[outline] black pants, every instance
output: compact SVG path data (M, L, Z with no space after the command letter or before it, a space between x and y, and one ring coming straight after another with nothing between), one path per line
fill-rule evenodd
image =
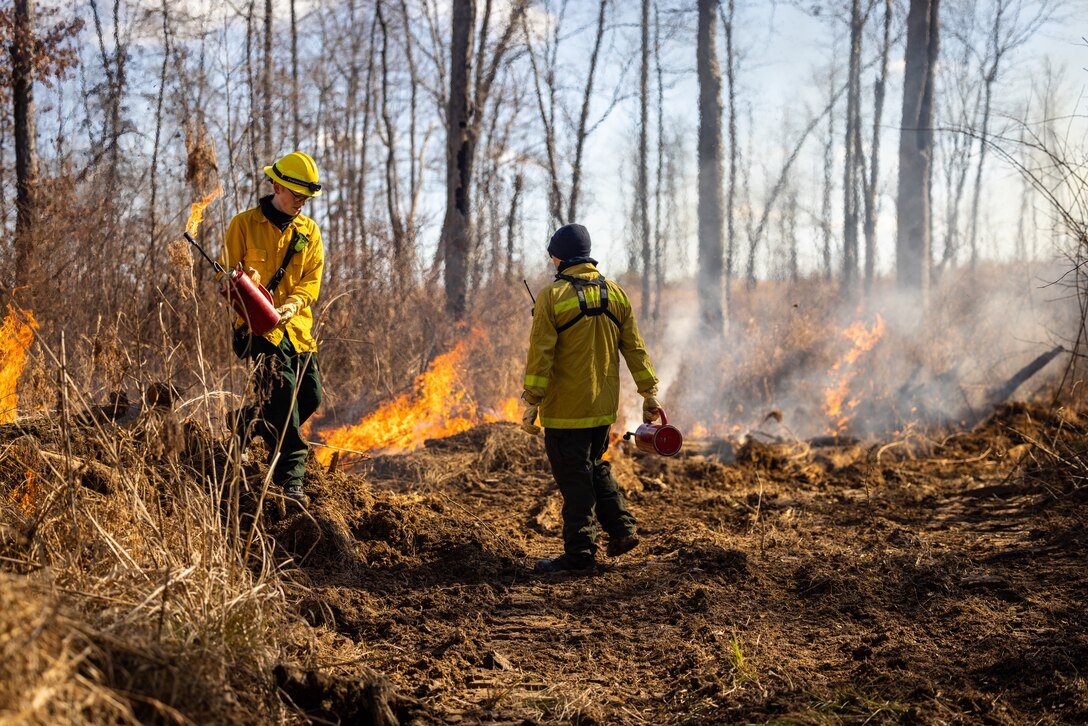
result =
M250 431L263 439L273 456L278 443L280 455L272 477L273 483L283 486L303 484L308 447L300 432L300 428L319 407L323 393L316 353L297 353L287 334L276 347L262 337L250 336L247 357L256 359L256 401L243 409L240 425L243 431Z
M636 521L627 508L626 502L611 472L610 462L602 459L608 447L610 425L585 429L562 429L546 428L544 434L546 450L554 478L563 497L563 536L565 553L572 555L594 555L597 549L594 516L612 539L636 533Z

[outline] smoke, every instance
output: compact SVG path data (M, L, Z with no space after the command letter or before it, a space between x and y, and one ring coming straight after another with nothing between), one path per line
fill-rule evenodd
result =
M829 435L882 438L911 429L971 425L992 410L995 396L1019 370L1059 344L1069 347L1080 320L1075 296L1047 282L1061 277L1061 266L1017 264L948 272L934 286L927 305L896 290L893 280L880 280L864 304L847 304L837 290L821 280L790 283L764 282L753 291L736 290L728 329L720 342L700 331L697 302L683 284L676 287L668 323L651 338L650 351L662 383L662 399L672 422L683 430L715 436L741 436L757 430L770 436L807 438ZM1069 358L1060 354L1016 389L1014 397L1025 398L1057 380Z

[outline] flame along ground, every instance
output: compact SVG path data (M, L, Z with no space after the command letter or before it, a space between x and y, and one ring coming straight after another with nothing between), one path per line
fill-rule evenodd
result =
M860 403L860 398L851 397L851 385L858 372L857 362L876 345L885 332L885 322L879 314L870 328L860 321L855 322L842 331L842 335L851 341L854 346L830 369L829 374L833 384L826 389L824 399L824 411L831 422L830 432L834 434L844 432L854 416L854 411Z
M317 456L324 463L328 463L336 449L360 452L379 450L387 452L407 451L421 447L427 439L449 436L469 429L479 424L503 420L516 421L520 419L520 402L514 396L501 402L490 411L482 410L470 396L458 373L471 344L483 333L475 330L473 335L459 342L452 350L435 358L424 373L417 377L412 392L403 394L383 405L358 423L323 432L322 437L326 446L319 449Z
M39 488L36 481L36 475L34 471L28 469L25 473L25 478L24 483L14 488L9 495L11 500L16 503L25 516L32 516L35 512L39 495Z
M26 363L29 347L33 340L38 324L31 312L23 310L9 302L8 311L0 330L0 340L7 341L0 350L0 423L10 423L16 419L18 398L16 393L18 381Z

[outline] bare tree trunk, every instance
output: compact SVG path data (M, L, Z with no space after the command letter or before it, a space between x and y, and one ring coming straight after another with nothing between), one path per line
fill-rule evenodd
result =
M990 63L983 78L983 116L979 133L979 153L972 199L969 232L969 241L972 269L976 267L978 256L978 228L983 172L989 145L989 127L992 114L992 104L995 84L1002 68L1002 61L1007 54L1030 39L1036 31L1049 21L1060 5L1059 0L1040 0L1036 3L1027 4L1019 0L996 0L994 18L988 43L987 53Z
M984 78L983 91L982 121L979 131L979 152L972 196L968 238L970 257L970 266L972 270L976 269L978 258L978 222L983 174L988 148L988 135L992 106L993 88L999 69L1000 54L995 54L993 61ZM996 38L999 34L1002 15L1000 5L993 29L996 48Z
M864 287L866 295L871 293L875 272L876 240L876 200L879 183L879 169L881 128L891 40L891 23L893 11L892 0L885 0L885 8L880 68L874 90L874 111L870 157L869 175L864 188L864 219L863 226L865 242Z
M651 300L651 262L648 189L648 137L649 115L648 111L649 45L649 0L641 0L641 48L639 105L640 115L637 180L636 185L636 194L638 229L641 250L642 284L642 308L649 311L652 307Z
M388 28L383 11L383 0L378 0L376 4L376 17L381 33L381 115L384 128L384 140L387 149L385 171L386 203L393 246L393 263L392 267L394 284L399 286L408 271L406 243L399 202L399 180L396 155L396 130L389 110L388 91L391 85L389 77L388 44L389 37Z
M726 224L726 258L724 279L726 316L732 308L731 294L735 268L736 248L736 234L735 215L737 170L738 162L736 76L736 57L734 42L735 0L728 0L727 15L724 19L725 30L728 115L729 163L725 210Z
M899 149L899 181L897 197L897 234L896 257L897 285L902 290L918 293L924 303L928 294L930 258L930 197L934 71L939 49L939 0L911 0L908 16L902 119Z
M156 104L154 141L149 177L150 189L148 243L148 250L149 256L156 244L157 224L157 177L162 125L162 115L168 66L170 55L169 16L169 6L167 0L162 1L163 61L160 73L159 86Z
M291 58L291 103L293 124L292 145L295 150L299 149L301 144L300 119L302 115L299 111L300 107L299 98L298 36L297 31L296 0L289 0L290 12Z
M36 117L33 96L34 10L33 0L14 0L13 35L11 50L12 69L11 73L16 173L16 225L14 246L16 259L15 287L27 287L23 301L28 305L32 304L30 293L35 269L38 166L36 144Z
M416 221L422 189L421 181L424 162L424 148L419 148L417 153L418 93L421 83L416 64L411 26L406 1L401 0L401 5L405 43L405 53L410 75L409 128L409 209L405 221L406 240L414 260L417 225ZM426 146L426 135L422 146Z
M369 160L370 139L374 115L374 74L376 62L376 45L377 21L376 16L371 23L367 53L367 64L363 102L363 122L360 151L357 211L360 216L360 246L365 264L369 265L371 253L370 244L370 235L367 222L368 216L365 193L370 169Z
M832 205L834 158L834 147L836 128L835 122L834 101L829 101L828 130L824 146L822 197L821 210L821 230L822 234L821 261L823 277L826 281L830 281L833 275L832 270ZM833 63L829 71L829 98L833 100L836 96L835 66Z
M446 292L446 311L452 317L461 321L467 309L467 269L471 248L472 223L471 206L475 147L480 134L484 108L515 29L521 22L529 0L516 0L511 10L507 26L493 49L489 62L485 57L492 0L486 0L481 26L479 47L473 76L473 29L475 22L475 0L454 0L448 101L447 108L447 204L441 237L439 254L444 264L444 280Z
M475 15L475 0L453 0L452 12L451 55L447 112L447 205L442 233L442 251L444 255L444 279L446 291L446 310L452 317L463 319L466 308L467 286L467 267L472 218L470 204L475 137L471 132L471 85Z
M1027 221L1030 215L1032 204L1032 198L1034 189L1028 176L1021 174L1021 202L1017 222L1017 231L1015 239L1015 245L1014 260L1020 262L1028 260L1026 240L1028 233ZM1031 168L1031 150L1029 146L1025 130L1029 112L1025 110L1025 123L1020 126L1018 142L1021 159L1020 163L1023 168Z
M698 289L700 319L704 334L719 338L724 332L722 281L722 188L721 77L716 51L716 0L698 0L697 73L699 86L698 177L698 256L699 260Z
M973 138L967 133L943 134L940 140L945 144L942 153L943 173L945 188L945 225L941 253L933 267L931 284L936 282L947 267L951 266L959 253L960 241L960 214L968 175L971 164L970 153ZM981 103L982 88L980 83L974 90L974 104L968 104L969 89L955 89L961 104L958 117L954 119L950 110L948 114L950 122L962 128L967 128ZM958 57L951 59L950 64L968 68L975 50L971 43L963 42L962 52Z
M843 289L847 296L851 296L856 286L858 271L858 174L859 160L858 155L860 132L859 126L861 47L863 24L859 0L852 0L851 7L849 64L847 87L846 134L844 143L843 208Z
M105 187L116 188L120 163L120 138L122 134L122 107L126 76L127 47L121 41L121 23L119 13L119 0L115 0L113 7L113 52L108 51L105 43L102 24L96 0L89 0L97 35L103 69L106 77L108 98L104 100L106 108L105 137L102 142L102 147L108 160L105 177ZM109 226L113 226L113 197L107 197L104 201ZM113 236L111 228L106 236Z
M608 0L600 0L594 46L590 58L590 62L576 136L576 145L567 218L571 222L577 221L578 202L581 189L582 160L587 131L588 118L593 89L594 79L605 28L606 12Z
M663 72L661 60L660 23L659 5L654 1L654 53L657 93L657 154L654 199L654 286L655 290L651 319L656 323L660 317L661 300L664 288L665 266L664 260L667 244L667 240L663 232L662 208L663 196L663 179L665 159L665 129Z
M505 276L508 281L514 279L513 262L517 245L519 218L519 204L524 182L523 175L518 171L514 176L513 189L507 223L507 232Z
M259 190L260 181L263 176L260 172L260 165L269 163L259 159L259 153L260 139L263 133L264 121L259 115L259 94L257 77L256 73L259 66L257 58L256 0L250 0L247 10L246 19L246 68L249 96L249 116L248 131L250 159L250 172L254 185L254 191Z
M791 171L807 139L819 124L825 114L831 113L838 98L835 94L821 113L815 115L800 135L783 164L776 181L768 194L758 221L753 227L749 219L748 229L749 243L746 276L749 289L754 289L756 281L755 269L757 253L770 217L778 198L789 183Z
M264 29L264 48L261 79L262 117L262 128L263 129L261 155L266 165L272 163L273 148L272 133L273 120L272 115L272 85L273 57L272 53L273 5L273 0L265 0Z
M549 179L548 207L551 219L551 226L555 227L564 223L562 197L560 186L554 110L554 102L555 68L547 67L547 83L550 90L546 99L541 83L541 73L532 42L528 20L523 18L522 26L531 67L537 100L538 111L543 129ZM555 43L558 43L559 29L558 24L555 30ZM549 61L547 52L545 52L545 63Z

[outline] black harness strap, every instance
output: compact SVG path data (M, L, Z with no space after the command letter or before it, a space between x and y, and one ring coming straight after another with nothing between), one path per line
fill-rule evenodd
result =
M272 293L284 277L286 268L299 246L297 243L301 234L296 228L293 233L292 239L289 245L284 258L279 268L266 287L269 292Z
M556 329L557 334L566 330L585 317L595 317L601 315L605 315L613 321L617 327L622 327L620 321L608 308L608 290L606 280L603 276L590 280L583 279L559 273L555 279L567 281L574 286L578 298L580 311L574 318ZM589 308L586 299L584 289L591 285L600 288L600 307Z

